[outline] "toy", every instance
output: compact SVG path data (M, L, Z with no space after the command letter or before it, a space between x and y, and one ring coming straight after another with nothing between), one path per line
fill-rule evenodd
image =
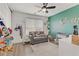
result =
M11 51L13 47L12 44L12 40L14 39L12 35L11 36L12 32L12 29L6 27L2 20L1 19L0 17L0 50L3 51Z

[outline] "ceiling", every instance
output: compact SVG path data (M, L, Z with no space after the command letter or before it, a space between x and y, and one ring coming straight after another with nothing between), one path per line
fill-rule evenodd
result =
M54 9L47 10L50 12L48 13L47 14L42 12L37 12L41 9L36 6L40 6L41 8L42 4L43 3L8 3L9 8L12 10L13 10L26 13L39 15L48 17L58 13L62 11L72 7L78 4L70 3L49 3L48 6L55 5L57 7Z

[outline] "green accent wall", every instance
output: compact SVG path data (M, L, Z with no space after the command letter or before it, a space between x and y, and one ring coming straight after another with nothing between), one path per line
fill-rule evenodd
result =
M78 20L77 23L79 29L79 5L78 5L76 6L75 6L69 9L63 11L55 15L48 17L48 25L49 35L51 35L55 37L57 33L61 32L62 33L66 33L68 35L73 33L73 27L74 23L73 22L74 20ZM79 32L79 31L78 30L78 32Z

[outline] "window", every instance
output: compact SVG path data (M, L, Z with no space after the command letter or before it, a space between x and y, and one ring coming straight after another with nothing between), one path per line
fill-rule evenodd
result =
M31 19L27 19L26 22L26 35L29 35L29 32L34 31L43 31L43 20L37 20Z

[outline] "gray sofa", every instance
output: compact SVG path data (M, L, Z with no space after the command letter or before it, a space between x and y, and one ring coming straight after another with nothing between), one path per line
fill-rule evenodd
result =
M29 37L31 41L31 44L36 44L46 42L48 42L48 36L43 33L45 32L41 31L37 31L33 32L29 32Z

